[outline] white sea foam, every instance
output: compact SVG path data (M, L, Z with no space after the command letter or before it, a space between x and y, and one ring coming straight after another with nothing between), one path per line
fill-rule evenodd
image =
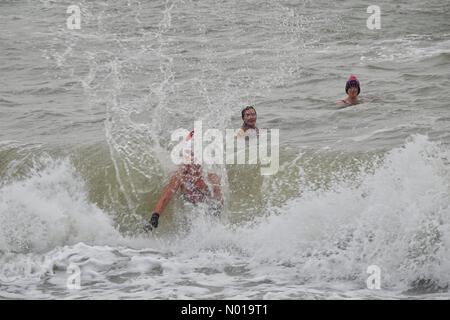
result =
M192 218L189 232L164 240L137 238L125 239L113 228L111 218L88 201L83 190L83 184L67 161L57 161L29 178L4 187L0 190L1 206L1 242L2 248L0 281L8 287L2 295L11 298L20 290L24 296L30 297L111 298L259 298L269 299L382 297L404 297L406 290L435 293L426 297L443 297L436 292L447 290L450 267L449 175L448 150L422 136L415 136L403 146L389 151L376 169L361 172L355 181L337 182L330 189L305 191L302 196L289 201L282 208L266 208L266 215L244 224L231 225L200 214ZM71 262L79 265L82 272L82 291L69 291L65 286L68 276L65 271ZM367 268L372 264L381 268L381 292L373 292L366 288ZM56 288L50 293L45 288Z
M120 234L114 229L110 216L88 201L87 193L82 180L74 171L73 167L68 160L48 160L44 169L40 171L35 170L26 178L3 186L0 190L0 250L18 252L34 252L45 251L58 246L77 243L81 241L95 243L114 243L120 238Z

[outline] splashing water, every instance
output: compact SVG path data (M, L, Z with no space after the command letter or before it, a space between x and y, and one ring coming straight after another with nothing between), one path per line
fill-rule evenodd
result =
M29 178L2 187L0 191L1 207L2 281L8 282L20 276L25 278L14 286L28 285L34 288L30 296L47 296L46 289L40 289L36 282L43 286L64 284L63 272L71 262L81 266L84 289L72 297L81 297L97 287L120 288L119 296L104 290L101 297L178 298L287 298L322 297L326 292L314 288L328 288L327 296L345 297L381 294L399 297L409 294L447 292L450 267L448 248L450 244L448 150L422 136L415 136L402 147L388 152L373 170L362 169L357 178L350 181L337 181L327 188L316 190L305 188L301 196L293 198L278 208L265 208L266 214L244 223L232 223L199 214L191 216L187 233L153 236L147 240L138 235L126 238L116 232L109 216L87 200L82 181L67 160L48 162L45 169L31 174ZM373 293L365 288L366 270L369 265L378 265L381 270L382 293ZM69 293L62 289L55 291L56 296L65 296Z

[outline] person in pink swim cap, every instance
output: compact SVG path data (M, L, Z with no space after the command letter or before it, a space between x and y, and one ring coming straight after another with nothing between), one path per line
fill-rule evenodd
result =
M347 96L345 99L338 101L338 104L344 106L355 105L359 103L358 95L359 95L361 90L360 87L360 83L356 76L352 74L351 74L346 83L345 90L347 94Z

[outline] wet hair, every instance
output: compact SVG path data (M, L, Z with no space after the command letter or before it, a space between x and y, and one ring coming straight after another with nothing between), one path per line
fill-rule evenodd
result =
M244 118L245 111L252 109L256 112L255 108L252 106L247 106L242 110L241 115L243 120Z

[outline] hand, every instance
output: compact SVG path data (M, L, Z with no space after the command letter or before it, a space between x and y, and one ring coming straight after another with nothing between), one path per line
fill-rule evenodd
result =
M144 227L144 229L146 232L151 231L154 229L152 228L157 228L158 224L159 217L159 213L155 212L154 212L151 217L150 222L145 224Z

